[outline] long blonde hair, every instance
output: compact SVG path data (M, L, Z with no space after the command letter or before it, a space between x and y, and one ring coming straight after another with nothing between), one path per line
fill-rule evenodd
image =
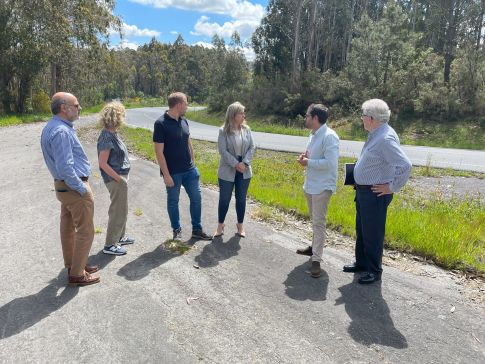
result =
M223 126L223 132L227 135L231 133L234 133L237 129L237 128L234 121L235 119L236 114L240 113L244 113L246 107L239 102L235 102L228 106L225 117L225 120ZM246 123L246 120L244 120L241 126L241 128L248 129L248 127Z

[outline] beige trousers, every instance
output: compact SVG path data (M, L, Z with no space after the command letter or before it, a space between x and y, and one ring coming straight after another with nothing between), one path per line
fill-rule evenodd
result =
M63 255L65 267L71 268L70 276L80 276L84 275L84 270L93 241L94 237L94 225L93 221L94 211L94 202L92 190L88 182L84 182L87 191L82 197L77 191L73 190L62 181L55 181L56 198L61 202L60 228L60 232Z
M311 260L320 262L322 261L323 249L326 238L326 217L329 203L332 193L330 190L326 190L319 194L309 194L305 193L310 216L312 221L313 238L312 239L312 252L313 254Z
M108 223L105 245L109 246L118 244L120 240L125 234L128 210L128 193L127 176L121 176L120 182L112 181L105 184L110 194L110 198L111 202L108 213L109 218Z

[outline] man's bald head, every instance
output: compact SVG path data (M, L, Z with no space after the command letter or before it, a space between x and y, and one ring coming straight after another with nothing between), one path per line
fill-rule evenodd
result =
M69 93L63 92L57 92L52 96L51 103L51 110L54 115L60 114L61 110L61 105L64 104L71 103L75 100L76 100L75 96Z

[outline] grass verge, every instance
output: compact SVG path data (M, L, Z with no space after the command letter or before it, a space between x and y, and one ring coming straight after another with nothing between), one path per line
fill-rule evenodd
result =
M433 260L442 267L481 273L485 273L485 203L478 199L470 198L448 200L432 195L425 197L409 187L405 187L401 193L395 195L389 209L386 234L386 245L391 248L420 255ZM299 216L308 217L305 198L301 187L303 183L303 169L295 162L296 154L258 150L253 163L254 175L249 190L249 196L265 205L279 208ZM354 194L353 189L343 185L340 179L337 193L332 197L329 208L327 225L331 228L349 236L354 236L355 217ZM217 185L216 174L219 158L215 143L197 141L193 141L196 154L196 161L203 183ZM123 136L132 151L155 162L155 158L151 136L151 132L144 129L124 127L122 131ZM340 176L343 172L343 163L353 161L343 157L340 161ZM444 174L447 170L430 169L435 176ZM413 172L413 177L424 173L417 167Z
M402 144L439 147L483 150L485 143L485 120L472 120L452 122L432 122L420 120L397 120L390 123L398 132ZM308 131L304 129L303 120L286 125L277 122L276 118L271 118L248 114L247 119L251 129L255 131L291 135L308 136ZM338 120L329 120L329 126L333 128L342 140L355 140L364 141L368 137L359 118L342 118ZM187 112L187 117L192 120L206 124L218 126L222 125L224 118L224 113L211 113L205 110Z

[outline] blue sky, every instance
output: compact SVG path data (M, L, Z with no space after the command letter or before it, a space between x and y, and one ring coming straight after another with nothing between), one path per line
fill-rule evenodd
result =
M115 9L115 14L121 17L124 23L123 28L124 38L121 46L133 48L148 42L153 36L160 41L166 43L173 43L180 33L187 44L194 44L209 45L214 34L217 34L228 40L235 29L239 32L243 41L249 38L254 30L259 24L265 13L268 0L118 0ZM111 33L110 38L112 46L120 46L120 38L117 34ZM248 58L251 58L251 50L247 49L245 52Z

